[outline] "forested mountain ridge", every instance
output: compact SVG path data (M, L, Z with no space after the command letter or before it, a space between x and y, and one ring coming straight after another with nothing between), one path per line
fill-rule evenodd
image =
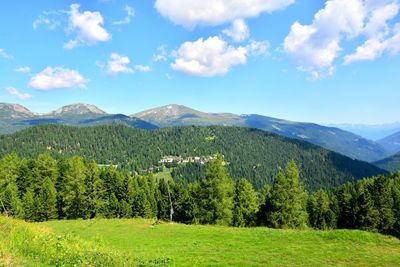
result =
M400 131L398 132L397 132L384 138L377 141L380 145L388 151L393 154L394 153L400 152Z
M273 118L255 114L243 115L239 115L228 113L207 113L199 111L180 105L172 105L163 106L131 115L162 127L171 126L184 126L195 125L206 126L213 125L238 126L255 128L292 138L306 141L353 158L365 161L373 161L381 159L389 155L385 149L376 143L349 132L333 127L327 127L312 123L307 123L297 122Z
M301 178L308 189L313 190L321 187L330 188L351 181L380 174L385 174L385 171L365 162L354 160L336 153L305 142L250 128L213 126L207 127L190 126L186 127L169 127L151 131L132 128L121 125L110 125L79 128L60 125L40 125L23 130L13 134L0 136L0 156L13 152L25 157L35 157L40 153L47 152L57 158L74 155L79 155L102 164L118 164L122 169L140 172L158 164L161 158L168 155L183 156L207 156L221 153L229 163L228 169L232 178L248 178L257 189L267 182L271 182L273 176L291 160L295 160L298 164L302 174ZM184 178L190 181L190 176Z
M171 126L209 126L213 125L226 126L235 126L255 128L311 143L342 154L352 158L370 162L376 161L387 157L394 153L390 148L386 149L376 142L371 141L349 132L337 128L322 126L317 124L297 122L273 118L255 114L245 115L238 115L230 113L208 113L195 110L186 106L173 104L140 112L129 117L121 114L108 114L94 105L78 103L66 106L46 114L36 114L19 105L6 104L10 107L14 107L20 113L11 113L5 108L0 106L0 116L4 114L0 123L0 133L11 133L30 126L46 123L71 125L76 126L85 126L111 124L124 124L135 128L152 129Z
M392 172L395 171L400 170L400 151L399 153L379 161L375 162L374 165L378 166L378 167Z

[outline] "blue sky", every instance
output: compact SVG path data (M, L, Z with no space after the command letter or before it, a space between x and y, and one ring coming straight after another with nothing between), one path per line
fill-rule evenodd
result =
M130 114L157 106L175 103L210 112L255 113L292 120L322 123L386 123L400 121L399 101L400 97L400 4L398 0L314 0L259 0L239 1L217 0L147 0L39 1L16 0L0 2L0 102L19 103L37 112L48 112L63 105L78 102L94 104L108 112Z

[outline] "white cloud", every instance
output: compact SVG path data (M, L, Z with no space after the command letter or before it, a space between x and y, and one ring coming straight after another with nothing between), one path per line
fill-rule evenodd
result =
M100 12L85 11L81 14L79 11L80 4L73 4L70 6L69 17L69 31L76 34L75 38L67 42L64 46L65 49L71 49L75 47L80 44L85 45L92 45L98 42L105 42L111 40L111 35L103 28L104 20Z
M86 83L88 82L78 71L74 70L67 69L62 67L47 67L41 72L32 77L29 83L29 87L42 91L48 91L56 89L60 89L73 88L77 87L82 89L86 87Z
M151 70L152 69L148 66L142 65L135 65L135 67L134 67L136 71L143 72L150 72Z
M43 12L43 14L38 16L38 17L32 24L33 29L35 30L39 28L39 27L43 25L43 26L47 27L48 30L54 30L61 25L61 23L58 17L62 14L61 13L56 11L50 11L48 12Z
M182 44L178 50L174 53L176 57L175 62L171 64L172 69L194 76L203 76L207 77L226 74L233 66L246 63L247 59L247 48L240 46L237 48L229 45L223 40L216 36L214 37L210 37L205 40L201 38L194 42L186 42Z
M303 25L296 21L292 26L290 31L283 44L284 50L294 61L300 70L309 72L314 79L326 75L331 75L334 69L333 63L341 50L340 42L344 35L349 39L357 36L363 31L364 8L362 0L330 0L326 2L325 7L317 12L311 25Z
M128 5L126 5L124 9L125 10L127 14L126 17L121 20L117 21L115 21L111 24L116 25L121 25L128 24L130 23L132 18L135 16L135 12L133 8Z
M249 29L247 25L243 19L237 19L235 20L234 20L229 28L223 30L222 32L226 35L230 37L236 42L241 42L245 40L249 37L250 33Z
M5 59L12 59L13 57L13 56L7 53L4 49L0 48L0 57L3 57Z
M268 41L259 41L251 40L246 46L246 48L248 52L249 55L256 56L266 55L268 54L270 45Z
M17 98L21 100L27 100L33 98L31 97L33 96L28 93L22 93L18 91L18 90L13 87L9 87L6 89L9 94L16 97Z
M186 27L193 27L197 25L218 25L238 19L251 17L255 17L265 12L270 13L274 11L284 9L296 0L214 0L156 0L155 7L161 15L169 19L176 24L182 25Z
M354 54L348 55L345 56L344 61L345 64L349 64L353 62L364 60L370 60L370 61L374 60L382 54L386 48L386 44L377 39L369 39L362 45L356 48L356 52Z
M393 42L396 38L396 28L391 29L388 24L389 21L396 17L400 8L399 4L393 3L386 4L382 6L375 5L375 7L369 10L368 16L369 18L364 27L364 33L367 37L367 40L362 45L358 46L353 54L346 55L344 59L344 64L348 64L359 61L368 60L372 61L381 56L385 51L389 50L393 54L398 54L393 52ZM392 36L389 35L393 32Z
M14 69L15 72L24 73L29 73L31 72L31 68L28 66L24 66Z
M388 23L396 17L399 11L399 7L398 0L354 0L350 1L346 0L328 0L324 8L318 11L315 15L312 23L308 25L303 25L296 21L292 26L290 32L285 39L283 46L285 51L293 60L299 69L310 73L313 78L329 75L333 74L335 61L343 50L341 46L341 42L352 40L361 36L366 36L365 42L357 47L354 53L344 57L344 63L347 64L362 60L374 60L380 56L386 51L393 51L389 44L395 40L396 30Z
M127 65L130 64L130 60L127 56L122 56L116 53L112 53L110 56L110 60L108 61L107 68L107 73L111 75L115 75L121 73L132 73L135 71Z
M398 23L394 26L393 31L393 36L386 40L387 44L387 49L390 54L395 55L399 54L400 52L400 23Z
M165 48L166 47L162 45L157 48L158 52L158 53L153 55L153 60L154 62L165 61L167 60L168 54Z

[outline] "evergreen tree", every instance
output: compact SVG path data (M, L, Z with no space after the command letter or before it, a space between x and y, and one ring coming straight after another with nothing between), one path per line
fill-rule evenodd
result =
M391 231L395 222L393 210L393 204L394 206L393 197L393 193L392 191L394 187L393 181L383 176L378 176L373 180L373 184L371 187L371 193L374 203L375 209L378 211L377 222L376 228L381 232L386 233L392 232Z
M14 184L16 183L9 183L6 187L4 191L0 193L0 198L2 201L2 205L0 206L0 210L10 216L13 216L19 218L23 218L24 214L24 212L21 200L19 196L19 194L18 187Z
M306 195L302 186L299 180L299 171L294 161L292 161L287 164L285 173L280 172L275 178L271 190L271 197L267 200L266 207L267 214L265 218L268 226L275 228L291 228L304 227L307 223L307 214L305 208L305 199Z
M325 190L321 189L308 197L307 209L309 217L309 221L310 225L314 228L321 229L332 229L336 227L336 215L332 209L332 205L328 194Z
M40 220L37 218L37 207L35 204L33 190L29 189L28 188L22 199L22 203L24 211L24 219L30 221L36 221Z
M378 217L379 213L377 209L375 208L373 199L370 192L368 187L370 187L372 181L365 181L357 183L357 206L356 211L357 209L356 218L357 218L355 227L360 229L365 230L373 231L377 229L378 223Z
M254 226L256 223L256 214L258 210L258 202L257 195L253 188L253 187L249 181L245 179L240 179L235 182L235 186L234 190L235 192L233 202L234 202L233 213L233 226L241 227L248 226Z
M45 221L55 219L57 218L57 210L56 206L57 202L57 195L56 190L53 183L51 179L47 176L44 180L40 189L38 196L38 204L37 219L41 221Z
M224 162L221 155L217 155L216 159L208 163L206 174L200 183L199 200L199 219L200 223L211 224L231 225L232 221L233 195L233 184L231 179L230 179L224 166Z
M88 217L87 207L86 190L85 182L86 174L86 168L82 158L74 156L69 161L69 166L67 174L67 178L63 194L63 201L65 205L63 209L68 219L84 218Z

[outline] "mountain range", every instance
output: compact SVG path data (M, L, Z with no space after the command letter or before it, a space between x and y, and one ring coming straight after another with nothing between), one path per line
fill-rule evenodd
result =
M195 110L185 106L172 104L148 110L127 116L122 114L109 114L95 106L86 104L75 104L66 106L46 114L37 114L20 105L2 103L0 107L0 133L11 133L27 127L44 123L61 124L76 126L85 126L111 124L124 124L128 126L150 130L171 126L187 126L191 125L204 126L216 125L227 126L235 126L255 128L292 138L302 140L342 154L351 158L371 162L380 160L400 151L400 147L393 143L371 141L353 133L334 127L329 127L316 124L290 121L255 114L241 115L229 113L208 113Z

